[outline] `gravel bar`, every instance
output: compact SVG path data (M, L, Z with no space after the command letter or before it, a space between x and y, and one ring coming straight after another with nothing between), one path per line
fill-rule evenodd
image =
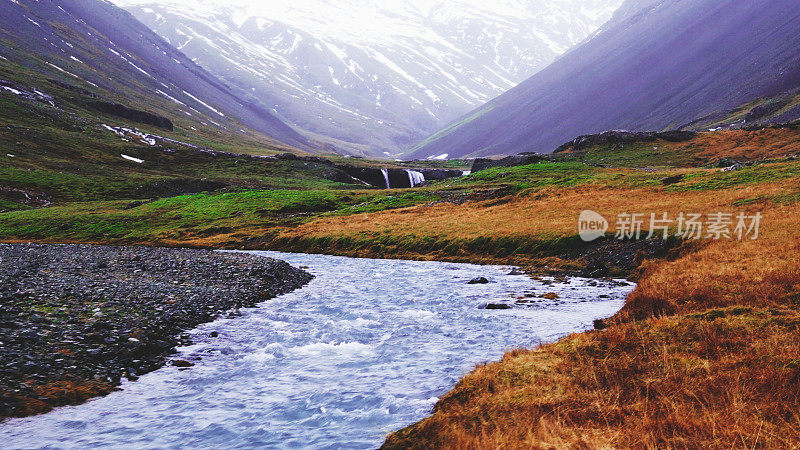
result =
M236 315L239 308L248 307L303 286L312 279L311 275L282 261L250 255L187 249L79 245L0 244L0 417L26 416L46 412L56 406L75 404L117 389L123 377L131 380L163 366L176 346L190 343L185 331L224 315ZM190 361L172 361L176 366L191 366Z

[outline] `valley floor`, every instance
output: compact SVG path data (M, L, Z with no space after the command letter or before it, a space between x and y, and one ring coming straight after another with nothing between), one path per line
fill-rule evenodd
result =
M662 148L650 164L638 157L633 164L604 167L596 161L621 155L620 149L600 149L581 160L491 169L417 190L374 191L281 191L247 190L186 195L173 198L72 203L0 214L0 235L5 241L94 242L216 248L262 248L359 256L511 263L528 266L531 273L555 271L600 276L629 273L640 282L621 312L604 322L605 329L575 335L536 349L510 351L502 361L478 367L438 403L431 417L387 437L386 448L541 447L796 447L800 442L800 232L800 165L789 145L783 154L771 148L768 159L723 170L716 166L696 167L666 162L691 150L664 143L647 143L647 148ZM705 232L697 239L618 243L612 226L602 243L584 244L578 236L577 219L582 210L594 210L611 221L623 214L644 213L646 236L651 213L677 218L681 213L762 215L758 239L709 239Z

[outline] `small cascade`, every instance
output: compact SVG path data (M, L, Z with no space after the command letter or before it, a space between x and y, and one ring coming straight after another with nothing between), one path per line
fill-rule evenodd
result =
M418 171L410 170L406 170L409 179L410 185L412 188L425 182L425 178L424 174Z
M387 189L391 189L391 185L390 184L388 170L386 169L381 169L381 171L385 180L386 186Z

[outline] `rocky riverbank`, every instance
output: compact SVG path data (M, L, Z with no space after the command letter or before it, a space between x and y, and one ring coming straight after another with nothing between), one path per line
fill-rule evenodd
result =
M78 403L114 390L123 377L132 380L163 365L176 346L188 343L188 338L181 333L225 314L235 314L238 308L250 306L305 285L313 276L280 261L250 255L221 253L204 250L76 245L0 244L0 417L23 416L45 412L56 406ZM186 361L175 361L177 365L192 365Z

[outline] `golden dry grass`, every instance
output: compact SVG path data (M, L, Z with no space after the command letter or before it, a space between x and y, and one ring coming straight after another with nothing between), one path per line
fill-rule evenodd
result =
M711 159L725 157L740 160L751 160L769 158L777 158L789 155L795 155L800 153L800 136L797 131L789 128L766 128L759 130L726 130L709 133L701 133L695 140L671 146L676 152L693 152L699 156Z
M680 316L619 325L604 331L578 334L535 350L510 351L501 362L478 367L439 402L432 416L387 438L386 448L795 448L800 440L800 317L797 313L754 309L731 309L700 317Z
M618 317L623 320L638 319L661 313L673 314L735 305L758 307L800 307L800 230L797 226L800 209L798 205L772 206L764 211L763 227L760 239L735 242L724 240L713 242L702 249L674 261L660 263L647 270L641 281L629 298L625 307Z
M448 222L445 210L428 219L410 214L391 217L415 217L413 224L402 224L411 233L430 226L443 231L464 224L465 234L484 226L491 233L521 232L530 234L549 228L566 234L573 230L576 213L586 207L610 214L635 208L639 211L763 211L761 237L755 241L714 241L673 261L645 264L642 280L607 330L575 335L538 349L510 351L502 361L477 368L439 402L431 417L389 436L385 448L797 448L800 444L800 248L800 204L745 200L767 198L797 192L797 178L780 183L764 183L716 191L676 192L655 188L620 191L613 189L576 189L484 209L472 204L470 214L458 214ZM334 222L312 224L317 232L345 232ZM544 224L513 219L526 211L546 218ZM356 231L380 226L380 220L357 222Z
M622 212L655 213L668 212L673 219L679 212L754 212L763 209L764 205L759 203L735 207L736 202L761 197L766 198L797 193L800 188L800 180L792 179L779 184L754 184L719 190L673 191L663 187L634 188L593 185L570 188L548 188L531 195L524 195L499 204L493 200L456 205L448 203L349 216L320 218L286 231L284 236L328 236L333 237L374 235L439 236L455 239L508 236L571 236L577 234L577 218L582 210L589 209L599 212L610 220Z
M800 135L795 128L773 128L767 127L759 130L745 130L741 129L699 133L694 139L682 142L671 142L663 140L656 141L652 145L666 152L671 152L683 159L688 155L695 157L697 161L713 161L722 158L729 158L741 161L746 161L779 158L787 156L800 154ZM564 153L572 153L575 151L570 147Z

